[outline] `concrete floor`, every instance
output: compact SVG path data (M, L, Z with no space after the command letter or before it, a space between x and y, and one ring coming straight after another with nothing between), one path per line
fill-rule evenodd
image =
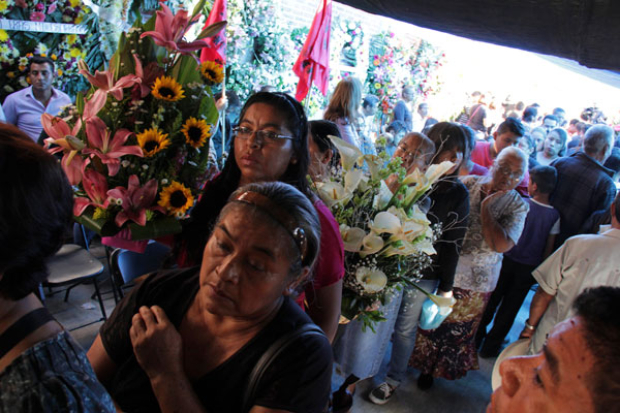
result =
M390 352L388 348L382 368L378 376L359 383L355 396L352 412L369 413L398 413L422 411L426 413L480 413L485 411L491 394L490 378L495 359L480 359L480 370L469 372L466 377L455 381L436 379L432 388L424 392L416 387L418 372L410 368L408 376L390 401L386 405L378 406L368 401L367 395L384 376ZM46 305L59 322L68 329L81 346L88 349L94 340L101 325L101 313L97 300L90 298L94 291L93 285L81 285L71 291L68 302L64 302L64 292L46 298ZM115 304L107 276L108 272L104 249L98 245L90 250L95 256L100 257L106 268L100 277L106 311L110 316ZM529 294L509 336L510 341L516 340L527 316L532 293Z

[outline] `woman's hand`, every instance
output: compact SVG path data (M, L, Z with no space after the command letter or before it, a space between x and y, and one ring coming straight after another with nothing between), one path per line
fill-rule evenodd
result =
M486 209L490 207L493 204L494 200L498 199L499 198L508 192L509 191L499 191L488 195L484 198L481 204L481 208Z
M524 328L521 333L520 332L519 339L527 338L525 339L531 339L535 331L536 330L527 329L529 328L525 327Z
M498 191L487 196L482 200L480 215L482 227L482 234L485 241L490 248L494 251L500 253L506 252L514 246L514 242L510 238L502 226L500 226L491 212L490 207L495 201L497 199L507 193L507 191Z
M182 339L175 327L171 324L164 311L158 306L147 307L143 305L133 317L130 332L130 336L136 358L139 364L151 379L163 376L171 376L176 377L180 374L184 374L182 351Z

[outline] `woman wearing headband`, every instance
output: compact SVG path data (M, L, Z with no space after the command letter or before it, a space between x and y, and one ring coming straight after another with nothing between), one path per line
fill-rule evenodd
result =
M249 97L241 112L239 125L234 129L234 138L232 142L232 153L220 174L206 185L202 197L191 213L191 219L186 222L177 246L177 261L182 266L198 264L207 239L215 221L231 193L241 186L249 183L278 181L291 184L311 199L319 215L321 231L321 254L313 272L314 278L304 291L309 315L315 323L321 327L331 341L335 335L338 324L344 272L344 250L337 223L328 208L310 191L307 178L309 160L307 136L308 124L302 105L287 94L260 92ZM297 302L304 306L303 292Z
M118 306L102 328L88 355L97 375L121 410L127 412L185 411L190 412L245 412L242 406L253 368L278 338L311 323L309 318L290 297L309 275L319 251L320 227L316 210L306 196L288 184L273 182L243 186L234 192L221 212L205 248L200 268L165 271L151 276L137 286ZM250 412L321 412L328 400L332 365L330 343L323 334L316 334L298 338L281 352L269 366L248 405Z

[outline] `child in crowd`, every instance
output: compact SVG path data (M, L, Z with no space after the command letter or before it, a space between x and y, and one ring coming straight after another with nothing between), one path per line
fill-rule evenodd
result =
M501 270L497 285L486 308L476 336L477 347L485 341L479 353L482 358L496 357L501 350L503 341L510 330L517 314L535 280L531 274L534 269L552 253L556 235L560 232L559 212L550 205L549 198L555 187L557 179L557 173L554 167L548 166L539 166L530 170L530 177L528 189L531 197L527 201L530 207L525 223L523 232L517 244L509 251L504 254ZM495 314L495 321L491 330L487 333L486 329L493 319Z
M393 121L386 129L384 134L377 140L376 145L377 153L380 153L384 151L391 157L392 157L400 141L405 135L407 131L405 123L401 121Z
M415 168L425 172L435 152L435 145L428 137L420 133L414 132L406 135L398 144L392 158L400 157L402 161L401 166L406 169L408 175L414 172ZM388 186L393 193L398 189L398 176L392 175L386 181Z
M488 174L488 168L484 167L473 162L469 155L464 158L466 158L461 164L458 175L463 176L473 175L484 176ZM461 125L466 135L469 151L470 154L476 145L476 141L475 132L469 126Z

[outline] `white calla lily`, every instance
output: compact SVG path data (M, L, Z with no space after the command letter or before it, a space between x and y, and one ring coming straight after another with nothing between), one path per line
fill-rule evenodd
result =
M359 284L361 284L365 291L369 293L378 293L386 287L388 279L384 272L378 269L372 269L368 267L359 267L356 272L356 279Z
M429 294L429 299L435 303L439 308L440 306L440 312L441 314L442 310L450 309L456 304L456 300L453 296L449 297L440 296L435 294Z
M330 208L334 205L338 203L343 205L350 200L352 196L351 192L346 190L343 186L336 182L325 182L317 184L318 194L322 201Z
M369 224L370 228L377 234L389 233L393 234L397 233L402 230L401 226L401 222L399 218L395 215L387 211L383 211L378 213L375 217L373 222Z
M454 167L454 163L450 161L444 161L439 164L434 164L429 166L425 174L425 176L430 185L434 184L438 180L450 170Z
M379 252L384 246L384 242L382 237L378 235L371 232L371 233L367 234L363 239L362 246L363 247L360 254L363 257Z
M355 227L350 227L341 223L340 227L340 231L344 246L345 251L354 252L359 252L362 246L363 241L366 233L363 229Z
M344 178L345 188L344 186L345 191L353 193L357 188L361 181L363 176L363 171L360 169L353 169L346 172Z
M363 153L355 146L333 135L329 135L329 137L336 147L339 152L341 160L341 164L344 170L347 171L353 169L354 165L363 157Z
M382 180L380 184L379 191L375 196L373 203L373 208L376 210L383 210L389 203L393 196L393 194L384 180Z
M412 186L410 185L422 186L426 183L426 178L424 174L417 168L412 172L412 173L406 176L402 183L402 184Z
M363 157L368 167L368 172L369 170L371 178L373 181L379 178L379 171L383 168L384 164L384 160L378 156L369 154L370 155L364 155Z

